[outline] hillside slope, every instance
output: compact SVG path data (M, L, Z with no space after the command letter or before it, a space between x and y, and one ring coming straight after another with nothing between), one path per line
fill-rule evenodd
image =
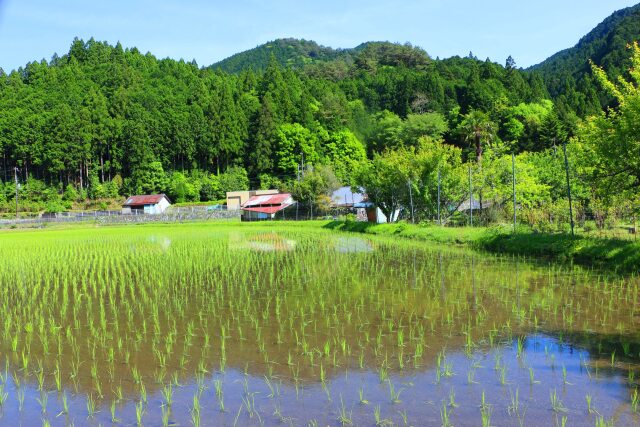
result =
M274 57L281 66L299 68L307 64L315 62L330 61L345 55L344 51L328 47L322 46L313 41L309 41L301 39L287 38L283 38L268 42L249 50L235 54L230 57L212 65L211 68L221 70L230 73L237 73L247 69L251 69L255 71L261 71L266 69L272 56Z
M589 113L609 104L611 100L594 87L591 75L589 60L604 68L609 76L616 77L625 74L630 67L630 53L627 47L630 43L640 40L640 4L617 11L607 18L579 41L576 46L559 52L541 63L528 69L541 74L552 97L556 98L579 113ZM585 97L576 96L571 93L577 91ZM597 100L600 105L587 105ZM597 96L593 98L596 92Z

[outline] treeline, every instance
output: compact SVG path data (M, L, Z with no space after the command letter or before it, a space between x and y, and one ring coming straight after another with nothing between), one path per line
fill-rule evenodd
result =
M617 107L579 121L571 136L568 129L557 118L551 103L523 104L507 109L516 118L511 127L493 121L490 114L476 110L465 115L455 131L474 148L473 155L440 140L421 136L415 146L404 145L373 154L373 159L358 169L355 180L389 219L399 211L404 218L419 222L439 219L444 222L457 219L465 223L471 222L471 207L475 210L476 222L481 224L512 222L514 213L514 202L518 221L542 231L569 231L573 221L585 231L623 225L636 232L635 226L640 207L640 48L636 42L630 49L631 65L628 80L612 80L601 67L592 65L594 80L602 91L615 100ZM524 134L514 132L511 137L519 135L519 144L510 143L511 139L500 134L507 129L521 129L518 117L537 117L542 124L537 135L531 139L539 144L521 151ZM409 116L403 125L408 126L414 116Z
M290 187L310 165L329 166L341 184L353 184L360 166L386 150L416 147L422 137L461 148L464 160L478 157L478 128L491 129L490 143L515 152L540 151L558 144L572 132L578 119L573 111L555 109L540 75L519 70L511 57L504 66L473 57L433 60L423 50L407 45L370 43L346 56L327 62L319 62L300 68L281 68L273 57L265 71L230 74L182 61L156 58L152 55L92 40L75 40L67 54L31 64L0 77L0 149L2 153L0 175L5 210L9 210L14 170L17 166L21 190L44 187L50 189L43 198L53 203L62 198L104 197L146 192L167 192L178 200L215 200L223 195L225 174L247 176L239 181L242 187Z

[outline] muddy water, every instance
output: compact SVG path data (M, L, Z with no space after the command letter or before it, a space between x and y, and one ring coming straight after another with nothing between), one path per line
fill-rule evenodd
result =
M146 425L447 425L532 425L594 425L599 421L628 426L639 422L635 398L640 347L637 278L610 277L590 271L410 243L280 227L239 229L201 226L124 228L0 235L0 293L3 309L0 355L3 363L0 391L1 425L130 425L139 422Z

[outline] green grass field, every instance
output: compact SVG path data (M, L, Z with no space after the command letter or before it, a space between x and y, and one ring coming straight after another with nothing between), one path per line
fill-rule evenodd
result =
M333 221L323 225L324 228L377 235L400 237L420 241L428 241L443 244L465 245L473 248L492 252L542 258L563 262L573 262L589 267L603 268L622 273L640 273L640 242L613 238L603 238L590 235L578 235L574 237L568 234L547 234L533 232L522 226L514 233L512 227L446 227L413 225L404 223L396 224L372 224L366 223Z

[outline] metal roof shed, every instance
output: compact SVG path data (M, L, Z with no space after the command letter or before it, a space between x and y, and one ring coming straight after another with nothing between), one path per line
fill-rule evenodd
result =
M244 221L273 219L276 213L294 204L294 201L290 193L282 193L282 194L266 195L254 196L242 205L243 216L242 217Z

